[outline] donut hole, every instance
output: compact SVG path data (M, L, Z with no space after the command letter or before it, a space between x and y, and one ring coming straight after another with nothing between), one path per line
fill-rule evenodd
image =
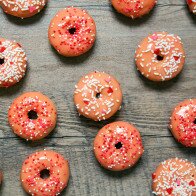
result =
M162 61L164 58L164 56L163 56L159 54L159 56L158 54L156 58L158 61Z
M4 58L0 58L0 65L4 64Z
M75 34L76 30L77 29L73 27L68 30L71 35Z
M50 171L48 169L44 169L40 171L40 176L42 179L46 179L50 177Z
M196 117L195 120L194 119L193 123L196 124Z
M38 118L38 115L36 111L32 110L28 112L28 118L32 120L34 120Z
M100 98L101 94L102 93L96 93L96 95L95 95L97 99Z
M115 144L115 148L118 149L119 149L123 146L121 142L119 142Z

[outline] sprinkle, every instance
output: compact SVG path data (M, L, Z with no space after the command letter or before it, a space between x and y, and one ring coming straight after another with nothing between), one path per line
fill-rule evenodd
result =
M83 101L87 106L89 103L89 101Z
M155 41L159 38L158 37L157 35L154 35L150 37Z
M173 190L173 188L169 188L165 190L168 192L166 193L171 194Z
M194 186L195 186L195 184L193 180L191 181L190 181L189 185Z
M175 61L176 61L181 57L178 56L174 56Z
M34 12L36 10L35 6L30 6L29 9L30 13Z
M5 51L7 49L5 47L1 47L0 50L1 53Z
M152 173L152 179L155 179L156 175L156 173Z
M154 52L157 56L158 55L160 54L160 49L155 49Z
M110 86L107 92L108 94L113 93L113 90Z

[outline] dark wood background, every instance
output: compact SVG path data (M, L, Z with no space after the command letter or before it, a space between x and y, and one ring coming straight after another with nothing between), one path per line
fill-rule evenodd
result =
M176 142L167 127L171 111L177 103L187 98L196 98L196 17L189 13L185 0L159 0L158 4L150 14L140 19L134 21L119 14L113 9L108 0L49 0L48 6L41 13L30 19L22 20L12 17L0 12L0 27L1 37L16 40L22 44L28 56L28 71L23 81L9 89L0 89L0 166L4 173L4 181L0 191L0 195L7 196L19 196L26 195L21 186L19 176L22 163L27 156L31 153L45 148L54 150L60 153L69 160L71 173L69 185L62 195L84 196L89 195L113 196L117 195L146 196L151 195L151 174L159 163L164 160L173 157L185 158L196 163L196 153L195 149L186 148ZM134 52L140 40L154 31L166 31L177 34L182 38L187 56L183 72L175 80L162 84L157 84L144 79L136 70L134 62ZM129 170L118 173L106 171L96 162L92 149L92 142L99 129L106 124L118 120L131 122L140 130L145 150L141 159L135 167ZM104 71L115 76L121 84L124 98L122 110L109 120L104 122L95 122L78 116L73 101L74 86L82 75L95 70ZM83 56L75 58L66 58L58 55L51 47L48 41L47 32L50 21L57 11L67 6L76 6L88 10L95 20L97 27L97 39L94 48ZM16 97L27 91L40 91L52 99L56 104L58 111L58 118L57 127L50 136L39 142L27 142L14 135L7 122L7 115L8 107Z

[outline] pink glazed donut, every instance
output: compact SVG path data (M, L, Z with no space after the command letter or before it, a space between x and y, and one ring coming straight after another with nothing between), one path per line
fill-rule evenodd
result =
M96 27L95 23L93 19L87 12L87 11L72 7L68 7L58 12L51 21L49 28L48 33L49 40L51 44L57 51L59 53L64 56L69 57L78 56L85 53L89 50L90 50L93 45L95 41L96 33Z
M120 13L126 16L133 18L137 18L149 13L153 8L156 5L157 1L155 0L111 0L111 2L114 8Z
M0 6L1 6L5 13L21 18L26 18L31 17L38 13L43 9L47 2L47 0L1 0L0 2Z
M53 151L46 150L42 150L30 155L23 163L20 177L21 177L22 186L26 192L33 196L52 196L59 195L62 190L66 187L69 179L69 168L68 161L63 158L63 156Z
M196 14L196 0L187 0L187 3L191 12L194 14Z
M188 147L196 147L196 99L187 99L177 105L174 109L172 113L169 127L173 135L176 139L179 142L184 145Z

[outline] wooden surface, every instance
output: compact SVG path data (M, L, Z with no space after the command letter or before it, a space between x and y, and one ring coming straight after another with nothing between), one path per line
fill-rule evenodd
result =
M45 148L55 150L65 156L70 162L71 177L67 188L61 195L83 196L88 195L113 196L117 195L146 196L151 195L151 174L159 163L164 160L175 156L187 159L196 163L196 153L195 149L186 148L176 142L167 128L169 118L172 108L179 102L187 98L196 98L196 17L190 14L184 0L160 0L155 9L148 15L138 20L132 20L116 13L107 0L49 0L47 8L38 15L30 19L22 20L0 13L0 31L2 37L16 40L22 44L28 56L28 70L25 79L15 86L8 89L0 89L0 166L4 172L4 182L0 191L0 195L7 196L26 196L20 184L19 175L23 160L31 153ZM145 79L136 71L134 60L134 52L141 39L150 33L162 30L177 34L182 38L187 56L186 63L183 71L178 78L163 84L156 84ZM92 142L98 130L104 125L115 120L121 120L132 122L141 131L145 152L138 164L132 169L119 173L110 172L103 169L96 161L92 149ZM124 98L122 110L108 121L98 123L78 116L73 101L74 86L82 75L95 70L104 71L115 76L121 84ZM83 56L75 58L66 58L58 55L51 47L48 41L47 34L49 22L58 10L71 5L87 9L94 19L97 26L97 41L92 50ZM14 98L27 91L39 91L50 97L56 104L58 111L58 120L57 127L50 136L39 142L26 142L14 135L7 123L7 111Z

